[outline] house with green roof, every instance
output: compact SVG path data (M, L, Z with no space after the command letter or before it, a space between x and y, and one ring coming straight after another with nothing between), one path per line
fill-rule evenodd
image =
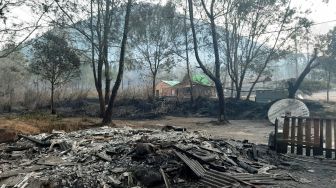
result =
M174 96L176 96L176 89L173 87L180 83L180 81L174 80L162 80L156 85L155 89L155 93L156 97Z
M202 74L195 74L191 77L192 81L192 88L191 85L188 76L185 76L182 81L172 80L162 80L156 85L155 92L156 97L171 97L186 98L190 98L190 93L191 87L192 89L194 98L195 97L216 97L216 90L213 83L206 75Z
M203 74L195 74L191 76L191 78L192 82L189 81L189 79L187 75L183 78L182 82L174 86L176 90L176 96L179 98L190 98L190 93L191 87L192 89L194 98L195 97L207 97L211 98L212 97L216 97L216 91L215 87L213 83L209 78L209 77ZM191 83L192 83L192 87L191 86L190 82Z

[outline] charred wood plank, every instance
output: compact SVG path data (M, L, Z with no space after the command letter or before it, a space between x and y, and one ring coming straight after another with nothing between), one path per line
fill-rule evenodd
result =
M259 171L257 169L253 167L242 161L238 160L236 162L237 164L248 172L254 174L255 174Z
M44 141L37 139L35 139L35 138L23 135L18 135L19 138L23 138L28 140L34 143L38 146L43 147L48 147L52 144L48 141Z

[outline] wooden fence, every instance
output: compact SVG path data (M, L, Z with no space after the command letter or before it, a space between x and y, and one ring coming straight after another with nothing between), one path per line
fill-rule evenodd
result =
M324 156L328 158L336 157L336 119L326 119L307 117L289 117L285 116L284 119L283 130L280 134L279 128L278 121L276 121L275 126L275 134L274 138L275 148L277 152L282 153L287 153L290 147L290 152L298 155L315 156Z

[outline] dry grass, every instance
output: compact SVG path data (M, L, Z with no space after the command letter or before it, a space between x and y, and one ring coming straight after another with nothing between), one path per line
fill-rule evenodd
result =
M88 117L83 118L79 117L69 118L61 118L56 116L45 114L31 114L29 115L4 117L0 118L0 129L2 128L6 129L13 130L17 133L22 134L33 134L46 133L50 133L54 130L62 130L67 132L72 131L89 128L102 125L100 123L101 120L97 118L86 118Z

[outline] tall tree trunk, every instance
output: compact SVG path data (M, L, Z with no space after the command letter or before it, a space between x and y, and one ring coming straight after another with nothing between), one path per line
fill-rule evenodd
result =
M241 87L237 86L236 87L236 100L240 100L241 96Z
M126 49L128 32L129 30L129 19L131 10L132 0L128 0L127 4L126 11L124 26L123 35L121 45L118 74L114 85L112 91L111 96L109 101L108 106L105 112L103 119L103 123L111 123L112 121L112 112L114 104L117 94L119 88L123 77L124 65Z
M95 85L99 100L100 110L100 117L104 117L103 116L105 109L105 104L103 98L102 90L101 85L101 76L99 76L97 77L96 67L95 56L95 47L94 36L93 17L93 0L91 0L90 3L90 20L91 42L91 59L92 69L94 77L94 81ZM101 70L101 66L98 66L98 73L100 68ZM99 61L98 64L100 63Z
M227 119L225 111L225 101L223 88L221 83L216 82L215 84L218 97L219 103L219 115L218 119L220 122L224 122L228 120Z
M100 108L100 117L103 117L104 116L105 108L105 104L104 100L105 101L104 99L103 92L101 88L96 88L97 90L99 102Z
M234 83L232 79L231 81L231 98L233 98L234 94Z
M111 14L110 12L111 0L106 0L105 12L104 21L104 29L102 45L104 68L105 66L105 105L107 105L110 97L110 87L111 83L110 66L108 60L108 50L109 46L108 41L108 37L110 33L111 25Z
M155 92L156 86L155 88L156 84L156 76L157 76L155 72L152 76L153 76L152 83L152 100L155 101L156 95L155 96Z
M227 120L225 114L225 104L224 93L220 77L220 63L218 45L217 34L216 30L215 17L213 10L214 10L214 6L215 0L211 0L211 4L210 13L206 8L206 3L202 0L202 5L207 15L210 20L211 32L212 37L214 54L215 58L214 65L215 63L215 74L214 74L206 68L199 56L198 49L197 36L195 28L193 13L193 2L192 0L188 0L189 10L189 14L191 27L193 39L194 49L196 59L200 67L207 76L215 83L219 102L220 107L219 110L219 116L218 120L221 122L227 122Z
M193 88L193 82L192 77L190 71L190 65L189 61L188 52L186 52L187 54L186 58L187 64L187 71L190 87L190 98L191 96L190 101L192 105L194 103Z
M184 21L185 32L184 30L185 36L185 40L186 56L187 73L187 75L189 80L190 88L190 101L192 105L194 103L193 90L193 84L192 77L190 71L189 52L188 54L188 37L187 20L187 0L186 1L186 5Z
M225 113L225 98L222 84L221 80L220 62L219 53L219 49L217 35L215 20L215 16L213 12L214 7L214 3L215 1L213 0L211 3L210 14L208 15L210 19L211 32L212 36L213 46L215 58L215 78L212 80L215 82L216 88L218 94L219 106L219 119L218 117L219 122L228 122ZM204 7L205 7L204 2L203 0L202 1Z
M107 61L107 57L106 60L104 64L105 64L105 105L107 105L110 97L111 78L110 73L110 67L108 62Z
M100 116L102 117L105 111L105 99L103 94L102 83L102 71L103 63L101 59L101 57L99 57L98 60L97 77L97 81L96 88L98 95L100 107Z
M315 60L317 57L317 49L314 49L314 53L312 58L311 58L303 71L295 81L294 83L293 83L289 81L288 84L288 98L295 98L295 95L300 86L304 79L310 72L312 69L319 65L319 63L314 65L313 64Z
M327 88L327 102L331 101L330 100L330 94L329 96L330 92L329 94L330 90L330 85L331 77L331 73L332 72L328 71L328 75Z
M54 107L54 83L51 83L51 114L55 114L56 113Z

